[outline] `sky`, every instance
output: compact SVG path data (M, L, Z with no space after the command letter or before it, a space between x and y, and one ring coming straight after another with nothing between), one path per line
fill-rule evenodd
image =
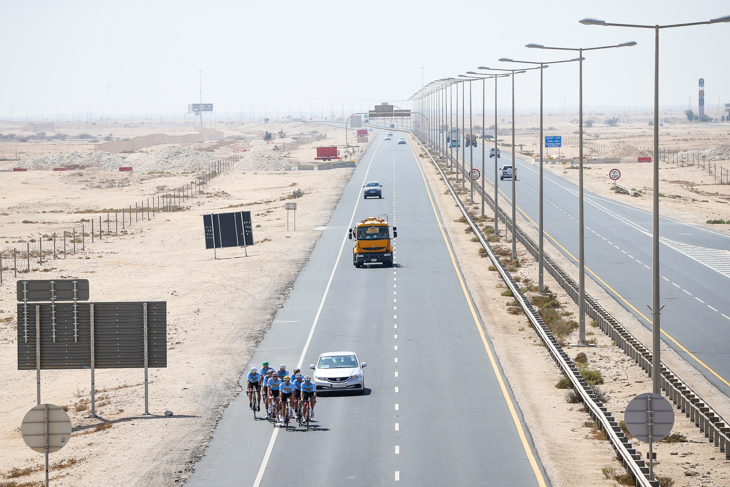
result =
M581 25L578 21L586 16L616 23L659 25L700 21L730 15L729 0L477 0L374 0L357 2L342 0L277 1L223 0L27 1L0 0L0 44L3 50L0 77L0 119L40 119L64 118L81 110L112 117L118 113L184 113L191 102L213 103L217 114L251 112L296 116L327 104L348 113L386 100L400 106L429 81L460 75L481 66L504 68L521 67L499 62L499 58L546 61L576 58L578 53L525 48L525 44L579 48L637 42L637 46L586 53L582 71L585 110L626 110L653 107L654 82L654 30ZM660 30L660 105L698 109L698 78L705 79L705 108L709 114L730 102L730 22ZM577 111L578 94L578 63L565 63L544 71L545 109ZM515 102L519 112L539 107L539 75L536 71L517 75ZM498 87L500 111L511 103L510 84L503 80ZM488 81L487 102L493 103L494 82ZM480 81L472 86L476 93L482 91Z

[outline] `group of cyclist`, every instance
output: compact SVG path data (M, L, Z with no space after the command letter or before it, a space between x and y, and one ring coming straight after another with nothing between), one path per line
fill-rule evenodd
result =
M284 419L287 403L299 414L298 406L301 400L302 414L306 413L306 408L310 408L311 416L314 417L314 407L316 403L316 388L310 376L302 376L300 369L296 369L292 375L283 363L277 371L269 366L269 362L264 362L260 372L253 366L247 376L247 394L249 398L249 407L259 410L262 396L264 400L265 410L268 411L270 402L274 402L274 411L278 412ZM254 402L254 392L257 398Z

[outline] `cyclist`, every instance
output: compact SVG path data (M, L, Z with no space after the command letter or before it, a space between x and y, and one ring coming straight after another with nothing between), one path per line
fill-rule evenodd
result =
M280 400L281 414L282 418L286 418L286 411L287 403L291 397L294 391L294 384L290 380L290 375L285 375L283 381L280 386Z
M297 413L298 419L300 419L299 408L298 406L299 404L301 393L301 386L303 383L302 373L299 373L300 369L295 370L295 380L291 381L294 385L293 400L293 408Z
M269 370L273 370L270 366L269 368L269 363L268 361L264 361L262 365L261 372L262 376L265 378L267 377L268 373Z
M313 409L316 402L316 389L315 384L311 382L311 376L305 376L303 382L301 386L301 399L303 402L303 410L307 407L311 407L311 417L314 418L314 413Z
M265 409L268 410L270 392L268 387L268 383L274 374L274 368L269 367L265 376L262 373L262 386L264 398L265 405Z
M279 410L280 392L280 386L282 385L282 381L280 381L278 375L272 372L271 377L268 381L269 401L274 401L274 408L275 414Z
M249 406L251 410L254 406L253 401L254 389L257 397L257 402L256 407L258 411L260 409L261 395L261 388L262 376L258 372L256 367L252 367L249 374L248 373L246 381L247 383L247 394L249 397Z
M286 366L283 364L281 364L279 370L276 372L279 378L279 379L283 381L284 376L290 376L290 372L286 370Z

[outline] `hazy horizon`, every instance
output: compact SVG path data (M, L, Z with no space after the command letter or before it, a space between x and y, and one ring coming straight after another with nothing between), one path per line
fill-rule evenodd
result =
M104 4L79 0L64 2L36 1L33 8L22 2L4 2L0 8L0 40L5 46L5 68L0 76L0 119L16 121L120 117L184 117L190 102L214 103L216 120L238 118L245 113L280 117L360 111L383 101L402 105L425 84L436 79L459 76L482 65L498 68L522 67L497 61L501 58L542 61L576 58L577 52L525 49L527 42L564 47L590 47L636 41L638 46L584 53L583 82L585 111L652 110L654 74L654 30L580 25L578 20L591 16L615 23L668 24L708 20L730 14L730 3L722 0L664 0L596 2L557 0L550 3L519 0L506 4L461 0L444 5L433 0L388 2L376 0L363 4L321 0L281 3L216 1L202 4L185 0ZM712 63L712 53L730 37L730 23L660 30L660 105L665 109L690 108L698 112L698 78L705 79L705 113L719 118L725 103L730 103L730 66L723 61ZM544 76L545 109L577 112L578 63L567 63L547 69ZM539 102L539 74L533 71L515 77L517 111L536 110ZM499 82L499 111L508 110L511 100L509 79ZM481 81L472 82L474 106L481 105ZM494 103L493 81L486 82L487 112Z

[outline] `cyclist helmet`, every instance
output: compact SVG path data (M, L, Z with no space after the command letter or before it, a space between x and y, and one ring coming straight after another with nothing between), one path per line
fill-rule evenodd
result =
M295 369L294 373L296 374L300 372L302 370L298 368L296 369Z
M257 369L256 367L252 367L250 372L253 374L257 373Z
M281 364L280 367L280 369L286 369L286 366L283 364Z
M283 380L286 381L290 381L290 376L287 375L283 377Z
M270 362L266 361L262 363L263 367L268 367L269 363Z
M274 372L272 368L269 368L267 372L267 375L272 375Z
M297 373L296 376L297 379L301 379L302 378L302 374L301 373Z
M311 381L311 377L309 376L305 376L304 379L305 382L307 382Z

